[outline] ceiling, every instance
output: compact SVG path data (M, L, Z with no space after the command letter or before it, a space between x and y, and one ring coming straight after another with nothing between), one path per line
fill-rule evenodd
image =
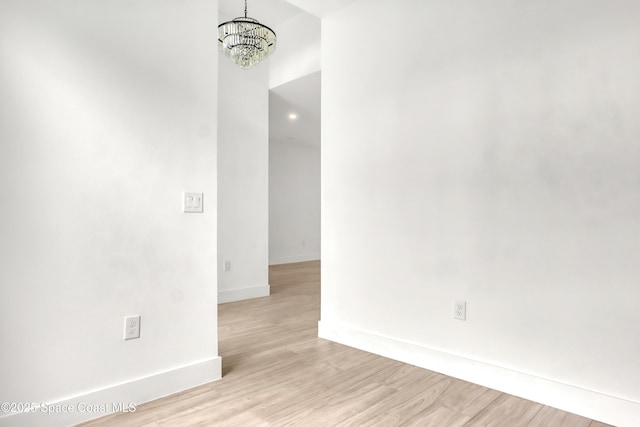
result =
M335 11L355 1L356 0L289 0L287 1L305 11L321 18L323 18L329 15Z
M295 143L309 146L320 147L321 133L321 93L321 72L316 72L271 89L269 93L269 141L275 141ZM295 120L290 118L290 114L296 114Z
M320 18L325 17L342 7L355 1L356 0L248 0L248 16L257 19L261 22L273 27L278 25L304 11ZM244 0L219 0L219 18L221 22L230 20L237 17L244 15Z
M303 10L284 0L248 0L248 16L256 19L262 23L272 28L277 26L303 12ZM244 16L244 0L219 0L219 22L230 21L234 18Z

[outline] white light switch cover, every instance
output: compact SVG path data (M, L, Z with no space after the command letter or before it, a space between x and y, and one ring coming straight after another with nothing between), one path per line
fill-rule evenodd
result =
M185 192L184 195L184 213L203 213L203 193L199 193Z

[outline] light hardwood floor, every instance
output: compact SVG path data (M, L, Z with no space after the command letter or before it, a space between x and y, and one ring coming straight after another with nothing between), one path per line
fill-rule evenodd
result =
M317 323L320 312L320 267L318 261L270 267L271 297L219 305L219 348L223 361L223 376L221 380L142 405L134 413L113 415L85 424L91 426L325 426L481 426L600 427L604 424L466 382L317 338Z

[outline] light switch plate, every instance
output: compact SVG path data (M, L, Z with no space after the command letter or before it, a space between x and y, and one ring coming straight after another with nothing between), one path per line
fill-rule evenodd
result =
M203 213L203 193L184 192L184 197L184 205L183 203L185 213Z

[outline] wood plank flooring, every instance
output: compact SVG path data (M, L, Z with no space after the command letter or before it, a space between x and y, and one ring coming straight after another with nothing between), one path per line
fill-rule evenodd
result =
M320 313L320 262L309 262L270 267L271 297L219 305L219 348L223 361L223 376L221 380L142 405L133 413L112 415L84 424L90 426L307 426L311 427L360 426L382 426L565 427L604 427L604 424L466 382L317 338L317 323Z

